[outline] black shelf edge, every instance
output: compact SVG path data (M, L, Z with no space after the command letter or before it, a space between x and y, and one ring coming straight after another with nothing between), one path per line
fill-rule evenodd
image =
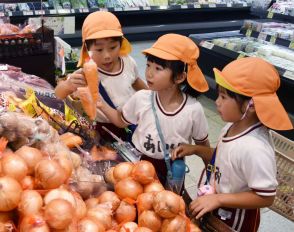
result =
M272 19L281 20L289 22L294 23L294 16L287 15L281 14L270 12L267 13L267 18Z
M255 31L250 29L241 28L240 33L241 33L246 36L247 36L264 40L273 44L274 44L286 47L290 49L294 49L294 40L290 41L291 40L288 40L273 36L274 35L269 35L262 32Z

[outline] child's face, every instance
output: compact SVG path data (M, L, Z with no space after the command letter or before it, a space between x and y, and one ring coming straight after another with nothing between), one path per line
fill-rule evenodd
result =
M235 99L228 95L226 89L220 86L219 85L218 92L218 97L216 100L216 104L217 110L219 113L223 121L228 122L235 122L240 120L242 116L242 112L241 111L240 106L236 100L237 99Z
M147 61L145 73L145 78L146 76L147 83L150 89L154 91L158 91L163 90L169 88L173 85L175 85L175 84L172 80L172 70L168 68L164 68L160 65L155 63L156 62Z
M92 58L100 69L110 72L118 71L117 68L119 69L120 67L121 66L117 67L119 63L120 43L120 42L115 40L111 38L105 38L101 39L97 39L95 43L88 49L93 52Z

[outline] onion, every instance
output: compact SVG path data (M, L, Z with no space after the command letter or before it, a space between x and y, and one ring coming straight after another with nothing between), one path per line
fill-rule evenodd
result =
M10 211L17 207L21 197L21 194L22 190L20 184L14 179L10 177L6 176L4 177L0 177L0 211L4 211L5 212Z
M140 213L146 210L153 210L153 206L152 206L154 198L154 192L146 192L148 193L143 193L139 195L136 202L139 215Z
M28 168L23 158L14 154L10 154L2 158L2 174L8 176L9 176L17 180L17 181L21 181L27 174L28 172Z
M139 227L133 232L152 232L152 230L146 227Z
M134 222L127 222L123 224L120 229L119 232L134 232L138 227L138 225Z
M159 192L164 190L164 188L162 184L161 185L160 181L156 180L152 182L151 183L144 186L144 193L149 192Z
M37 149L32 147L27 146L23 146L15 152L15 154L23 158L23 159L27 165L28 169L28 174L30 175L34 174L34 169L37 163L41 161L43 156L43 155L40 150Z
M14 216L13 212L11 211L7 212L0 212L0 222L5 223L9 221L12 221Z
M153 164L148 161L140 161L134 165L132 172L132 175L133 179L144 185L147 184L151 183L154 179L156 172L154 167Z
M69 226L71 222L74 215L74 209L71 204L67 201L62 199L55 199L45 206L45 209L44 216L48 224L51 228L58 229L64 229L68 226Z
M138 225L141 227L146 227L150 229L154 232L160 231L161 225L161 219L154 211L148 210L147 211L143 211L139 216L138 221Z
M79 220L85 217L87 212L87 208L85 203L82 198L78 193L74 192L72 192L73 197L74 195L75 201L75 206L76 204L75 211L75 216L77 220Z
M47 189L52 189L57 188L63 184L66 180L66 176L65 172L58 163L52 160L46 160L44 159L37 164L35 168L35 176L37 183L41 185L42 188Z
M123 222L127 222L134 221L136 218L136 210L135 206L132 205L124 201L121 201L120 205L117 209L114 216L115 219L118 223L119 224Z
M174 217L180 212L181 208L180 200L181 200L180 196L170 191L168 191L164 190L155 194L153 205L154 211L160 216L164 218L169 218Z
M41 196L37 191L33 190L26 190L22 192L20 201L18 206L18 210L24 215L31 215L40 213L43 204L43 200Z
M161 232L186 232L187 230L187 223L186 219L182 216L178 215L178 216L169 219L165 219L162 224Z
M105 180L106 183L110 183L110 184L114 185L116 181L115 180L113 175L114 169L116 167L112 167L107 170L106 171L104 176Z
M112 225L112 213L110 208L103 204L101 204L93 208L89 209L87 213L87 217L92 218L96 221L98 221L103 224L104 228L106 229L110 229Z
M133 163L129 162L123 162L118 164L114 167L113 174L114 178L117 182L126 178L130 176L132 172L134 165Z
M78 227L78 232L104 232L105 230L105 229L102 223L93 220L89 218L85 218L80 221L79 220Z
M106 191L100 195L99 198L99 202L101 203L110 202L111 204L111 208L113 212L118 208L120 204L120 200L117 195L117 194L111 191Z
M51 190L45 195L44 200L45 205L49 204L52 200L59 199L63 199L67 201L71 204L73 208L76 208L76 203L75 198L72 193L67 190L62 188L57 188L59 189L55 189Z
M96 207L99 203L99 199L97 198L90 198L85 201L85 202L87 209L90 209Z
M67 158L63 157L58 157L58 159L56 160L61 167L62 167L65 172L65 178L67 179L71 177L73 169L73 166L72 161Z
M39 215L27 215L29 216L25 216L22 220L19 227L19 232L50 232L50 230L45 220L44 220L43 216Z
M33 177L31 176L25 176L20 182L21 186L23 190L31 190L35 188L35 182Z
M115 191L117 195L118 195L120 199L130 198L131 199L136 200L138 196L142 193L143 193L143 187L137 182L130 178L126 178L128 179L124 179L115 184Z

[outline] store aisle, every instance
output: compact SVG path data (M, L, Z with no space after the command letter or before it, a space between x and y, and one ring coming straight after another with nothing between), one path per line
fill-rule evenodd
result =
M260 227L259 232L275 232L277 231L290 232L294 231L294 223L288 220L276 213L267 208L263 208L261 216L261 223ZM207 118L209 126L209 139L212 146L215 146L221 129L225 124L221 119L218 114L216 110L214 101L208 98L203 95L198 99L201 103L204 109L205 114ZM204 166L202 160L196 156L187 157L187 163L190 169L190 173L186 175L185 185L191 197L195 197L196 193L198 180L200 176ZM143 50L150 47L154 41L141 41L139 42L132 42L133 48L131 55L136 60L138 67L140 76L145 80L145 73L146 60L144 56L141 52Z

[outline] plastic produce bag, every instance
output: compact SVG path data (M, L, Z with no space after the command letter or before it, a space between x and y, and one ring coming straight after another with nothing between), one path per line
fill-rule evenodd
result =
M87 8L88 8L87 1L88 0L70 0L72 8L74 9Z

